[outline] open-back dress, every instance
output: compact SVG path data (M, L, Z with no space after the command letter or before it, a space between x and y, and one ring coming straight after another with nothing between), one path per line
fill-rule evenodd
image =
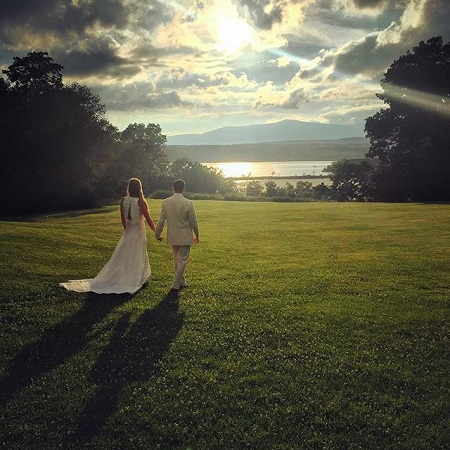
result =
M123 233L110 259L94 279L70 280L64 283L60 283L60 286L70 291L83 292L92 292L100 294L123 293L129 293L133 294L139 290L147 281L151 274L146 243L146 238L145 219L139 207L138 198L134 197L126 196L121 205L122 211L127 223Z

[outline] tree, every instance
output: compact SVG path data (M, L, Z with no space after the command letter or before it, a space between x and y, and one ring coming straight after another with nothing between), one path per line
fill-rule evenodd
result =
M263 186L256 180L251 180L247 185L245 189L246 195L249 196L256 197L261 196L264 190Z
M331 190L333 198L339 201L359 201L371 199L370 179L373 169L374 161L367 158L362 160L342 160L334 162L324 170L330 173L330 178L332 182Z
M326 185L323 182L313 187L313 197L318 200L330 200L332 196L330 187Z
M129 124L127 128L121 132L120 139L123 145L123 150L118 163L119 178L139 177L142 181L145 192L151 192L157 188L163 178L167 176L168 160L165 150L166 136L162 134L161 128L158 124L150 123L146 125L142 123L139 124Z
M269 180L269 181L265 183L266 189L266 195L269 197L274 197L278 195L279 190L277 185L275 181L271 180Z
M47 52L30 52L23 58L17 57L13 57L14 63L1 72L6 74L14 89L25 89L31 93L42 93L49 88L63 88L62 75L61 71L65 68L54 62Z
M307 181L306 181L301 180L297 181L296 186L294 192L295 192L295 196L299 198L312 198L313 196L313 186L311 182Z
M2 214L26 213L94 206L102 196L109 194L106 189L110 166L114 154L118 149L117 130L106 119L104 106L100 104L100 98L91 92L89 88L75 83L69 86L63 85L61 71L63 67L54 63L46 52L30 53L25 58L14 58L15 63L3 71L9 79L0 83L0 139L1 144L0 189L7 194L3 203Z
M382 93L376 95L389 106L366 119L365 131L370 140L370 148L368 156L379 161L369 181L373 184L376 199L392 201L417 201L450 200L450 128L450 42L444 45L441 36L422 42L397 60L390 66L381 82Z

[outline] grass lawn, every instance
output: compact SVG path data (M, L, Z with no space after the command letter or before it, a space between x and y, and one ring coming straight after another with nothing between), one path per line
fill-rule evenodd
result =
M116 205L95 211L37 217L29 220L0 222L0 263L1 285L0 446L10 450L85 449L232 449L409 449L449 449L450 441L450 205L355 203L267 203L196 201L202 242L192 250L187 274L189 286L176 301L166 297L172 278L171 252L168 246L156 241L149 230L148 249L153 273L151 282L134 296L81 294L63 291L58 282L94 276L109 258L122 232ZM155 221L159 213L160 200L150 200L150 210Z

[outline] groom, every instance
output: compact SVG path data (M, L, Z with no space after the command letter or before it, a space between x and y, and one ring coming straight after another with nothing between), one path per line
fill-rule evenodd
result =
M162 202L160 217L155 232L155 237L159 240L166 221L167 221L167 243L172 246L175 271L171 291L176 293L187 286L184 273L189 257L191 245L199 243L199 233L196 213L192 201L184 197L185 183L183 180L179 179L173 183L173 195Z

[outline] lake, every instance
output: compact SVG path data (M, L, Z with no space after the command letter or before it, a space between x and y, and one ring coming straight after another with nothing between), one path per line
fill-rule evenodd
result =
M267 162L217 162L213 163L203 162L202 164L207 166L216 168L222 170L225 177L277 177L292 177L308 175L308 176L321 175L327 175L329 172L323 172L324 168L332 164L333 161L271 161Z

